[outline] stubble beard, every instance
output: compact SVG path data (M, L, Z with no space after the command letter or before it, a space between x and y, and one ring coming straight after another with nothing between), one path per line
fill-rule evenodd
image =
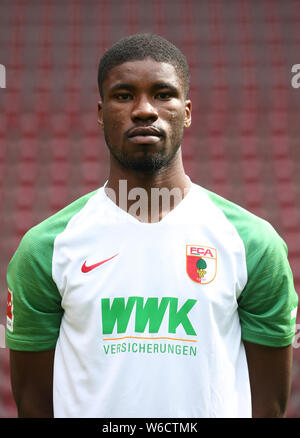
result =
M138 157L135 157L127 151L123 149L118 152L118 149L113 147L104 132L106 143L111 154L122 166L137 173L151 175L157 173L162 169L171 164L177 153L182 143L183 135L183 127L180 132L176 131L171 139L172 148L168 154L167 150L165 137L163 139L164 143L160 150L156 152L149 151L147 146L141 145L142 149L144 146L144 153Z

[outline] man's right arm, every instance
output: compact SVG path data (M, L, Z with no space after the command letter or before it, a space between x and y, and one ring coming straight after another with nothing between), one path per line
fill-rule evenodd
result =
M63 311L61 304L62 297L52 274L54 240L57 234L54 221L50 218L29 230L23 237L8 266L7 273L8 298L7 307L6 345L10 352L10 365L12 392L18 409L18 416L24 418L53 417L53 377L54 351L59 334L60 327ZM58 221L58 227L62 227L65 221Z
M13 395L17 406L19 418L53 418L53 376L54 350L34 352L10 350L10 369L12 389Z

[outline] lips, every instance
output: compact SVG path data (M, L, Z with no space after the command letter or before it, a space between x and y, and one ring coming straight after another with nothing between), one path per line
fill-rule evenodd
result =
M139 127L133 128L129 131L128 136L128 137L141 136L154 136L161 137L161 131L154 127L150 126L148 127Z
M129 140L134 143L143 144L152 144L156 143L161 140L162 134L160 130L156 128L151 126L152 127L139 127L133 128L129 131L128 136Z

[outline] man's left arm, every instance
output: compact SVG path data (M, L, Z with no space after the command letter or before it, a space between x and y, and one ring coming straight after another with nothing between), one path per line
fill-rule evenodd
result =
M250 381L252 401L252 418L281 418L285 416L290 393L292 366L292 345L284 347L271 347L257 344L250 342L244 341L248 365Z

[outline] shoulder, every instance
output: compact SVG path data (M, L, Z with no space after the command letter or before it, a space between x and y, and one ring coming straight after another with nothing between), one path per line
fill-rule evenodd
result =
M26 270L30 271L30 266L34 265L35 269L39 268L42 271L48 271L52 257L54 240L64 230L71 218L83 208L89 200L92 197L98 192L96 190L81 197L70 204L33 227L26 232L21 241L8 266L8 276L12 271L19 270Z
M22 239L22 244L26 247L37 244L51 242L59 233L63 231L66 226L73 216L77 214L84 207L91 197L92 197L98 192L96 190L81 197L41 222L33 227L26 233Z
M251 254L267 250L265 248L279 247L286 252L286 245L282 238L270 222L256 215L237 204L221 196L206 189L202 189L208 196L215 206L222 211L226 218L235 228L243 242L247 253Z

